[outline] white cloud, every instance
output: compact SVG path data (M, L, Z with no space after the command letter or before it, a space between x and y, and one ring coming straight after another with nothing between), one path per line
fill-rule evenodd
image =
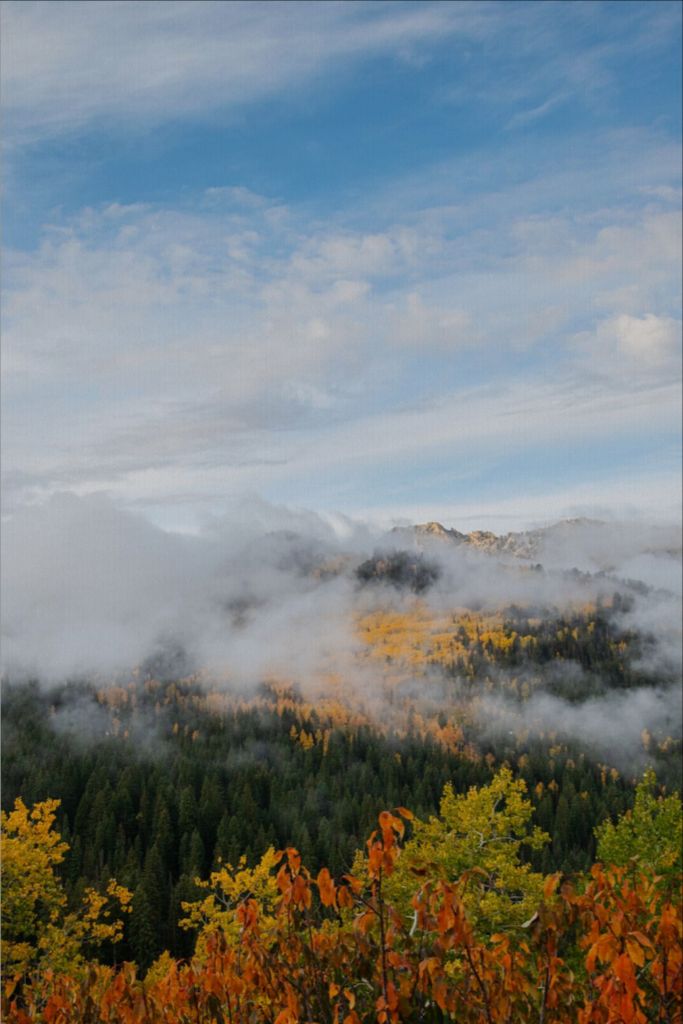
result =
M587 365L592 367L594 371L613 378L627 378L643 385L656 379L677 381L680 377L681 361L682 323L674 318L648 313L640 317L623 314L600 321L594 331L581 333L576 339L576 347Z
M317 75L327 76L342 62L390 53L400 60L422 43L442 38L445 34L478 32L482 16L468 5L425 3L421 5L312 3L174 1L169 3L140 0L101 0L97 3L59 2L21 2L2 5L2 73L6 139L21 142L81 128L105 119L109 127L126 125L127 130L148 122L223 109L239 111L247 104L285 89L292 90Z
M309 512L275 507L256 500L239 503L197 536L170 534L101 498L76 499L73 495L59 495L5 523L2 536L2 591L13 599L2 604L2 671L36 674L47 681L82 673L127 671L166 644L181 645L199 667L218 670L228 667L241 684L251 685L276 665L293 673L315 670L331 650L341 656L353 646L352 617L348 612L353 593L351 581L339 580L321 589L299 569L309 558L338 552L335 525ZM230 609L231 601L253 601L255 613L237 630ZM367 531L347 520L343 523L350 544L363 546ZM312 613L319 625L312 638L309 627Z
M418 346L424 351L434 348L453 351L476 344L480 337L479 331L473 323L471 315L464 309L457 307L446 308L426 303L418 291L411 291L396 312L392 332L393 339L400 344L412 347Z
M289 288L293 283L304 284L314 289L351 282L365 281L372 282L401 277L417 271L419 263L431 257L442 248L443 240L430 236L424 225L414 227L393 223L381 231L373 232L335 230L325 225L301 238L295 251L291 254L284 282L280 282L280 288Z
M620 353L637 363L659 367L671 365L680 351L681 333L681 322L668 317L659 317L651 314L641 318L625 315L616 318L612 324L619 348Z
M33 675L46 683L84 674L99 674L110 681L117 672L127 673L150 655L182 649L188 669L214 672L222 683L248 689L273 672L304 683L319 681L330 668L343 675L348 668L362 690L369 681L353 656L358 649L353 620L374 598L359 592L351 574L319 581L309 569L340 554L350 556L350 568L362 561L382 540L379 528L339 515L321 516L307 510L275 506L254 498L234 503L192 536L170 533L100 497L80 498L56 494L51 500L10 519L2 531L1 586L7 596L2 609L2 670L10 676ZM547 535L538 555L547 568L580 566L595 571L607 563L618 573L625 565L639 570L639 577L665 583L674 579L678 533L674 529L624 522L601 527L593 524L563 525ZM559 605L613 588L608 580L582 584L552 573L505 572L481 553L442 549L431 553L442 565L441 583L426 597L436 607L466 606L472 601L502 605L511 601ZM658 595L640 597L632 615L639 625L658 637L660 657L680 657L680 602Z
M447 83L434 95L434 102L476 103L484 113L501 112L501 126L519 128L544 118L566 103L584 109L602 107L615 84L615 63L655 52L680 32L680 13L674 4L654 9L633 5L618 15L601 11L595 21L595 42L587 45L581 6L533 5L510 12L500 3L424 0L418 4L298 0L288 2L229 0L100 0L96 4L71 0L15 0L2 6L1 61L5 145L10 154L14 146L88 129L135 133L150 125L191 117L243 118L248 105L286 92L292 102L314 83L333 89L364 60L388 56L414 70L428 67L435 48L446 39L467 65L467 87Z
M354 209L354 229L343 211L326 221L230 185L179 209L140 204L94 207L47 229L36 252L6 254L3 341L3 469L7 476L4 501L34 500L57 489L108 490L125 502L158 508L161 501L215 507L226 494L317 481L347 466L349 503L361 501L353 474L441 454L451 467L459 460L483 463L500 453L581 439L584 444L678 429L680 405L675 337L680 286L680 216L648 204L545 211L548 196L562 185L573 202L585 177L540 178L494 191L485 182L463 209L442 201L429 206L399 190L387 215ZM472 386L489 376L490 388Z

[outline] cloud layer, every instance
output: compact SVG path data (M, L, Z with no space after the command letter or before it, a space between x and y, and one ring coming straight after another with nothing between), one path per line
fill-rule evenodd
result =
M295 88L341 62L386 54L410 60L412 48L445 34L476 35L487 19L485 12L464 4L463 8L431 3L416 5L331 4L266 2L258 7L250 3L175 2L171 5L135 0L104 3L19 3L7 6L3 13L3 74L8 127L22 141L78 129L104 118L119 123L131 116L140 125L154 120L203 115L218 108L240 109L281 90Z
M576 227L571 218L519 217L515 187L492 225L463 234L459 215L428 208L369 233L311 219L302 211L233 189L203 197L182 210L108 205L47 229L36 254L8 253L4 312L5 500L11 504L66 489L81 493L103 490L148 507L182 499L200 513L239 491L258 490L292 501L284 486L299 486L306 501L323 507L364 508L362 472L389 465L409 478L416 460L424 467L448 459L456 478L480 464L550 446L584 448L654 437L675 440L680 413L680 320L673 301L680 262L680 215L663 201L630 212L620 208L595 213L593 223ZM671 507L677 498L673 473L664 501ZM358 478L350 497L339 476ZM321 501L322 479L329 478L329 496ZM496 230L496 246L479 238ZM514 260L499 254L512 246Z
M1 64L9 223L3 278L3 507L6 514L64 491L83 496L103 492L161 524L193 531L236 496L255 492L275 501L376 518L432 518L438 508L478 525L530 522L579 510L672 517L680 505L681 192L678 99L670 88L681 68L674 40L681 10L666 3L591 6L526 3L142 3L15 3L4 5Z

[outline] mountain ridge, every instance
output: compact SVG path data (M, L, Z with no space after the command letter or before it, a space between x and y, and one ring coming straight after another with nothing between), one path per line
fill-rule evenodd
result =
M408 543L419 550L427 550L437 544L464 546L489 554L506 555L526 560L539 559L549 544L567 543L575 537L586 536L591 530L597 536L609 531L611 538L626 526L588 517L574 517L556 521L546 526L500 534L485 530L474 530L467 533L448 527L437 521L394 527L387 535L387 539ZM672 543L672 531L665 527L648 527L648 542L639 550L643 553L681 556L681 543Z

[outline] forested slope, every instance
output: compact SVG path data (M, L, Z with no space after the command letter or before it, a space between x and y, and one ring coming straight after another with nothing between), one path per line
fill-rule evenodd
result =
M345 611L333 604L333 623L310 621L312 662L299 658L259 680L188 669L185 650L168 643L135 670L50 683L20 679L3 682L3 797L9 909L4 910L7 1019L58 1021L332 1021L463 1020L478 1024L532 1019L596 1024L677 1020L678 838L680 827L680 728L676 713L680 679L664 633L638 624L635 583L613 593L579 573L561 577L569 591L560 603L542 603L548 584L541 569L499 566L495 577L530 586L539 599L497 605L476 600L454 607L444 591L424 596L440 574L426 574L420 555L362 565ZM246 600L229 608L236 645L263 608ZM324 589L343 565L322 574L308 566L305 586ZM616 1019L606 1009L617 992L624 1008ZM604 930L613 919L621 922L613 942Z

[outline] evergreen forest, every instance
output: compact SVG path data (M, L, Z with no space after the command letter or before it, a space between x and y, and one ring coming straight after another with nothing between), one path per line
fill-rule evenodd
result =
M24 894L17 923L5 914L5 962L14 978L6 999L7 1019L77 1020L88 991L79 964L100 964L91 980L103 1007L111 984L128 986L133 1006L141 979L167 984L172 971L212 967L228 985L214 958L227 955L241 914L254 902L254 942L284 941L258 934L262 914L275 914L276 897L308 916L306 928L330 931L332 920L310 917L313 879L321 909L334 907L339 928L368 939L364 971L374 971L374 926L407 924L412 883L450 885L460 878L461 892L439 890L438 900L454 899L483 956L538 913L544 884L559 896L552 913L579 920L578 902L607 850L617 866L641 867L663 900L672 899L680 822L680 740L643 731L631 771L560 728L531 729L523 711L540 692L580 707L587 693L613 694L664 684L642 668L650 638L622 627L623 599L617 594L607 603L549 615L514 607L490 614L467 610L437 616L420 602L373 609L358 619L359 663L380 673L381 689L372 702L345 699L343 684L332 678L314 695L292 682L268 679L248 694L217 688L199 676L176 677L174 657L159 658L114 684L82 679L47 688L34 681L3 683L3 841L22 859L48 845L42 864L60 894L50 913L45 893ZM430 956L391 952L386 934L379 936L381 977L370 1017L359 1015L363 994L326 979L327 995L312 1017L307 982L283 983L289 1003L231 1017L218 998L197 1012L138 1019L187 1021L260 1020L445 1020L460 1003L450 948L441 934ZM482 730L475 712L480 700L505 700L508 713L496 727ZM639 853L627 858L654 828L663 834L654 854L667 885ZM657 1015L636 1015L619 1020L673 1020L673 972ZM549 991L542 1020L603 1021L603 1016L553 1017ZM622 899L624 878L610 875L611 899ZM77 1016L46 1014L51 998ZM645 931L641 947L627 947L636 960L646 955ZM489 863L487 843L499 851L502 860ZM523 1019L485 1014L473 1021ZM566 971L582 950L581 941L566 961ZM381 865L373 876L373 849ZM493 827L490 838L470 841ZM482 817L478 832L470 816Z

